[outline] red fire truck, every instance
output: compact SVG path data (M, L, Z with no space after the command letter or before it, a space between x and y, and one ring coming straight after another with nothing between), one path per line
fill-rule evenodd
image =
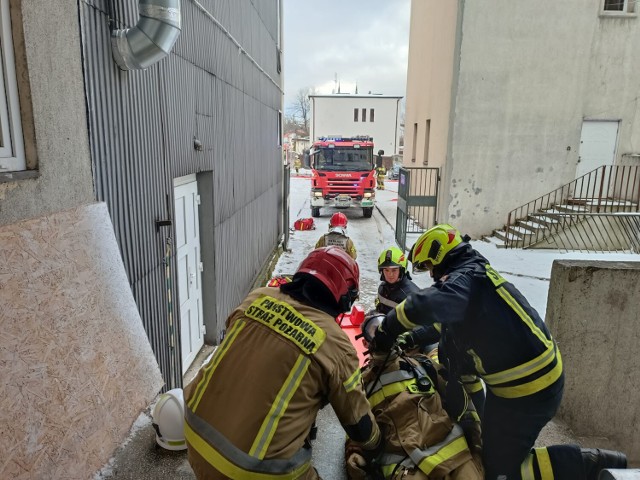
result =
M364 217L371 217L375 201L375 190L376 184L373 151L373 138L368 136L355 136L351 137L332 136L320 138L314 142L310 151L310 164L312 171L311 202L311 217L319 217L321 208L325 207L344 208L362 208Z

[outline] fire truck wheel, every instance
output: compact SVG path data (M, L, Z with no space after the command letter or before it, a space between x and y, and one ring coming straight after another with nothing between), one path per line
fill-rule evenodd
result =
M320 207L312 207L311 210L311 216L316 218L320 216Z
M365 207L367 208L363 208L363 216L366 218L371 218L372 216L373 211L373 207Z

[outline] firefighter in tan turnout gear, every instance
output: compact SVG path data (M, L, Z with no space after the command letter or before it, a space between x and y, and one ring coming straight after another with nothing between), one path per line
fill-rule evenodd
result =
M461 383L452 378L448 378L448 372L426 355L409 355L396 346L388 354L369 352L369 360L362 372L366 392L373 412L380 427L385 436L383 450L379 456L367 462L358 452L358 447L347 441L346 451L347 469L350 479L427 480L433 479L454 480L483 480L481 445L480 420ZM370 317L361 325L366 346L372 339L379 324L385 316L379 314Z
M354 260L357 258L357 254L355 246L352 240L348 236L346 232L347 224L347 218L342 212L338 212L333 214L329 222L329 232L321 236L317 242L315 248L318 248L328 246L337 246L347 252Z
M209 362L185 389L185 435L188 447L188 459L198 479L313 479L320 478L311 464L311 450L307 438L318 411L326 402L330 403L347 434L368 455L376 455L381 443L381 435L363 391L356 350L334 319L340 314L349 311L358 294L359 270L355 261L337 246L314 249L301 263L291 282L281 285L279 289L267 287L254 290L227 319L225 337Z

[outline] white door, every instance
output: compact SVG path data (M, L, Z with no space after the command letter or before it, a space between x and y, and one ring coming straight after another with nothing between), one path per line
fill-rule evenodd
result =
M610 165L614 163L618 129L618 121L583 121L581 136L578 164L576 170L576 178L581 176L603 165Z
M175 222L176 234L175 245L177 256L178 297L180 306L180 324L183 375L195 358L204 342L204 329L202 309L201 270L198 212L199 200L195 175L174 179L175 213Z

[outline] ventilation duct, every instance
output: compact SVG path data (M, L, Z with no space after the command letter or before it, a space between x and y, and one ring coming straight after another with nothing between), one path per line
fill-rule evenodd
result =
M181 31L181 19L180 0L139 0L139 12L140 18L137 24L132 28L116 30L112 31L112 47L114 60L122 70L133 70L146 69L168 55L173 47Z

